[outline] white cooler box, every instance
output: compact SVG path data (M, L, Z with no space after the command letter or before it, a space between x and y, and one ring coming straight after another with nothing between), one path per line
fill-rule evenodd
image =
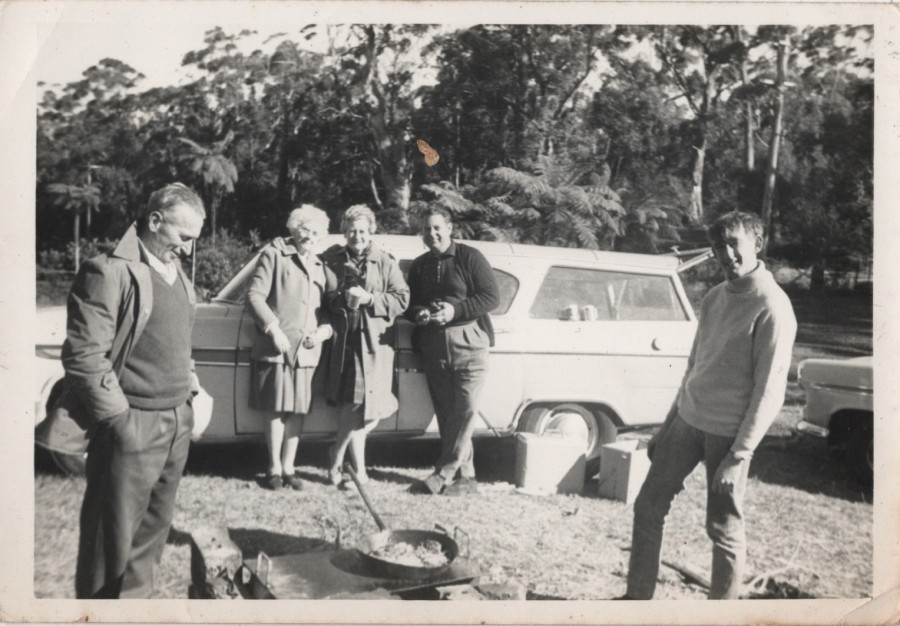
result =
M537 494L564 493L582 494L584 488L585 474L585 443L579 438L549 435L540 436L532 433L518 433L516 437L516 487L523 491Z
M645 448L638 449L639 440L627 440L618 442L606 444L601 447L600 458L600 472L598 480L598 496L621 501L627 503L632 503L637 496L649 470L650 462Z

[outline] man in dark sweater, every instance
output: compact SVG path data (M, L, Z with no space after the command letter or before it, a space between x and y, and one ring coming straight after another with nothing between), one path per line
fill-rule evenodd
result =
M432 209L423 215L422 237L430 251L413 260L408 276L411 298L406 316L417 325L413 335L413 348L421 354L430 394L438 421L442 450L433 473L415 488L434 494L443 493L450 495L477 491L473 459L472 436L478 409L477 404L487 371L489 348L495 343L489 314L499 304L499 293L492 269L482 254L474 248L451 241L452 223L449 214L441 209ZM453 482L458 472L461 478Z
M176 492L187 456L193 422L192 395L199 389L191 359L191 333L195 304L193 287L179 265L179 254L189 250L202 228L205 212L200 198L190 189L176 182L152 193L144 215L128 229L113 251L88 260L77 274L68 298L67 336L62 355L68 387L76 394L90 439L87 461L87 484L80 519L80 535L76 574L77 598L146 598L152 594L154 572L159 565L173 515Z

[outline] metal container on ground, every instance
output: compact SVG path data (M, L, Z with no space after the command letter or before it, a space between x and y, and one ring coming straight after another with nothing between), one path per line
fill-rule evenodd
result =
M540 435L529 433L517 433L515 479L517 488L524 492L540 494L563 493L572 493L579 494L583 492L585 477L585 446L583 441L579 438L550 434Z
M649 470L650 461L643 443L637 440L627 440L602 445L600 456L600 473L598 479L598 494L602 497L621 501L627 503L632 503L637 496Z

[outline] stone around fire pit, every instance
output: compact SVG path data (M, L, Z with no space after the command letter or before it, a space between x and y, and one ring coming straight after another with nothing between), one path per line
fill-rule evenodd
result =
M479 601L485 599L472 585L452 585L448 586L435 588L441 600L462 601L469 601L474 600Z
M526 600L527 590L524 585L516 582L508 582L506 583L479 583L474 585L475 589L483 595L486 600L501 600L522 601Z
M241 550L231 540L227 530L222 527L203 527L191 533L191 570L192 588L191 593L202 599L221 599L238 598L239 594L233 584L236 575L243 562Z

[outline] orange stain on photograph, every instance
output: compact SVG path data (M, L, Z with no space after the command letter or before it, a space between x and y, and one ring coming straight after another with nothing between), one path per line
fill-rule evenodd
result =
M439 153L425 141L421 139L416 140L419 151L423 154L426 165L432 167L437 164L440 158Z

